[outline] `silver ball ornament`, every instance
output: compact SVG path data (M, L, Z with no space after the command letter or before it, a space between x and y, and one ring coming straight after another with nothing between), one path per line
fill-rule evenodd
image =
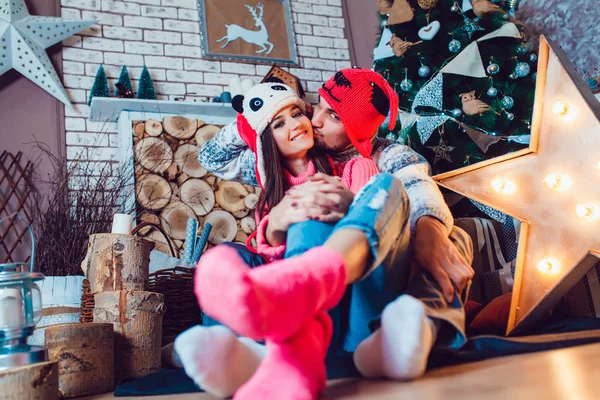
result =
M487 66L487 70L488 74L492 75L496 75L500 70L500 69L499 65L495 63L492 63Z
M386 136L386 140L387 139L391 141L395 141L394 142L397 140L397 136L393 133L390 133Z
M425 65L422 65L418 70L418 75L423 78L429 76L430 72L431 72L429 67Z
M489 97L493 97L497 96L498 92L498 90L494 87L490 87L487 92L487 94Z
M458 12L459 10L458 4L455 3L451 8L450 10L453 12Z
M513 98L509 96L506 96L502 98L501 102L502 106L506 109L511 109L514 105L514 100Z
M452 110L452 112L451 113L454 118L460 118L462 116L462 112L461 110L457 108L457 109Z
M515 73L517 77L521 78L525 77L530 74L531 68L529 64L525 62L520 62L516 65L515 69L514 73Z
M405 78L405 79L401 81L400 86L401 90L406 92L407 91L411 90L413 86L413 82L409 79Z
M507 120L511 121L514 120L515 117L513 113L507 113L506 116Z
M537 79L537 72L534 72L532 75L532 80L536 81Z
M531 55L530 53L529 59L531 63L532 61L532 63L537 61L537 55L533 53Z
M514 72L510 74L509 77L510 79L515 80L517 79L517 76Z
M461 49L462 46L459 40L453 39L453 40L449 42L448 48L451 52L456 53L458 53Z

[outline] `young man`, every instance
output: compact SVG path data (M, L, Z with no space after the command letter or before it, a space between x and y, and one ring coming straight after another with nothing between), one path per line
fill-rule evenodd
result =
M346 323L350 332L342 346L344 351L355 351L354 357L357 368L364 376L409 379L418 377L424 372L428 355L436 340L442 348L456 349L464 343L464 315L460 296L472 275L470 242L465 233L453 229L452 218L436 185L429 176L430 168L424 159L407 147L386 140L374 139L372 156L381 172L392 173L402 184L394 197L389 195L371 221L376 239L357 231L332 234L325 244L343 257L355 295L376 295L367 278L361 281L366 271L386 274L386 279L395 276L390 270L397 270L402 292L406 294L386 308L380 319L381 326L369 336L364 323L377 316L371 309L360 315L352 315ZM382 103L375 83L382 79L370 70L348 69L339 72L320 89L321 100L312 117L316 140L320 147L327 150L340 170L351 159L359 156L362 149L357 148L355 131L370 126L373 135L390 108ZM256 369L265 353L256 344L237 338L225 328L193 328L177 339L176 346L188 374L199 384L215 394L225 396L232 394ZM295 187L278 205L271 209L268 229L284 238L290 226L307 219L338 220L349 211L353 216L364 214L356 207L374 208L370 199L379 192L383 181L389 190L395 186L383 173L381 179L374 179L356 199L346 190L339 192L339 182L334 178L320 175L303 185ZM236 124L232 122L201 148L198 161L207 169L222 178L257 185L254 154L239 137ZM409 259L412 255L422 269L416 271L409 282ZM383 234L380 222L387 219L394 219L394 226ZM214 371L225 363L230 366L226 377ZM200 347L198 341L205 344L205 350L191 350ZM244 366L232 372L231 365ZM360 323L352 327L355 316ZM290 240L300 240L290 233ZM366 121L364 117L378 120Z

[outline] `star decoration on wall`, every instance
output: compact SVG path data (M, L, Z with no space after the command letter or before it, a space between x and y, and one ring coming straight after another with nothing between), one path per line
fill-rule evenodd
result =
M540 46L537 83L530 148L434 177L440 185L514 217L522 221L510 314L507 333L514 334L523 333L537 322L578 282L600 261L600 139L600 106L564 53L559 47L542 36Z
M440 135L440 140L437 146L426 146L435 153L435 158L433 164L436 165L439 161L444 160L449 161L447 162L452 162L450 154L455 148L455 146L448 146L444 141L443 137Z
M13 68L68 106L72 107L64 88L52 64L44 50L49 47L96 23L96 21L68 20L56 17L31 16L23 0L0 0L0 75Z

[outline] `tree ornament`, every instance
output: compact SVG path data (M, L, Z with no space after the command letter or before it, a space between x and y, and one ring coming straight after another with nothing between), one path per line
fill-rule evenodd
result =
M420 77L424 78L430 75L430 69L429 67L425 65L420 65L422 66L418 69L418 73Z
M439 0L418 0L418 4L422 9L426 11L430 11L431 10L437 6Z
M502 98L501 102L502 106L506 109L511 109L514 105L514 100L513 98L509 96L506 96Z
M394 142L397 140L397 136L393 133L390 133L386 136L386 140L387 139L391 141L395 141Z
M453 109L451 113L453 117L458 119L459 118L462 116L462 112L461 110L457 108L458 109Z
M405 79L401 81L400 86L401 90L406 92L412 89L413 83L410 79L405 78Z
M448 47L449 51L453 52L454 53L458 53L461 49L462 46L460 41L454 39L450 41Z
M92 99L94 97L110 97L110 91L106 74L104 69L102 65L101 65L98 70L96 75L90 92L90 96L88 101L88 105L91 105Z
M451 8L451 11L454 12L459 12L460 10L459 5L458 7L458 3L455 2Z
M511 121L514 120L515 117L513 113L507 112L506 115L507 120Z
M517 76L513 71L508 77L513 80L516 80L517 78Z
M531 53L533 54L530 54L529 58L530 62L534 63L535 62L537 61L537 55L535 53Z
M482 101L476 98L474 89L472 92L460 94L462 105L463 112L467 115L471 115L480 114L489 110L490 110L490 106Z
M536 81L537 79L537 72L534 72L532 75L532 80Z
M494 62L489 62L491 63L487 66L487 70L488 74L492 75L496 75L500 70L500 68L498 64Z
M498 90L494 87L490 87L487 92L487 95L490 97L496 97L498 93Z
M380 14L389 16L387 21L386 26L392 25L399 24L411 21L414 17L414 13L407 0L378 0L378 6Z
M478 17L473 20L469 19L465 14L462 14L464 22L464 26L461 29L465 31L469 37L470 40L472 38L472 34L477 31L484 31L484 29L479 26L478 23L479 19Z
M517 77L522 78L528 75L529 74L531 69L529 64L525 62L520 62L516 65L515 69L514 73L515 73Z
M442 136L440 134L440 140L437 146L426 146L435 153L435 158L432 164L436 165L440 160L445 160L451 163L452 161L450 154L455 148L455 146L448 146L444 141Z
M137 97L139 99L145 99L156 100L157 98L152 79L145 65L140 78L138 86L138 90Z
M473 11L476 16L481 17L485 14L490 13L500 13L504 11L496 4L492 3L487 0L472 0Z
M418 44L422 43L422 41L416 42L417 43L409 42L405 41L393 34L389 44L392 49L393 53L398 57L402 57L405 55L409 48Z
M418 35L422 40L432 40L439 31L441 26L440 22L438 21L433 21L424 27L419 30Z

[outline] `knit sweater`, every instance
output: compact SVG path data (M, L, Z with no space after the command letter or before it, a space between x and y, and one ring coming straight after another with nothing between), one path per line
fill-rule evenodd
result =
M424 158L409 147L386 139L374 138L372 157L380 171L392 174L402 182L407 192L410 202L410 217L411 237L415 234L416 221L423 216L429 216L439 219L445 226L449 235L453 227L453 218L437 185L431 177L431 167ZM249 185L258 186L255 169L256 159L254 154L247 146L238 134L235 120L226 126L209 141L203 145L199 153L199 161L204 168L223 179L237 181ZM354 158L359 157L357 150L352 148L340 153L331 154L335 164L343 169L343 164Z
M355 194L368 183L371 178L379 173L379 172L373 160L360 157L357 157L345 163L344 167L337 176L341 176L341 181ZM272 246L267 239L266 232L269 222L269 215L264 216L259 222L258 212L256 213L257 225L257 233L256 237L257 245L257 252L264 258L270 262L283 258L285 253L285 244L277 246ZM314 165L311 161L306 171L300 175L294 176L288 171L284 169L284 176L290 186L294 186L302 184L306 182L308 178L316 173Z

